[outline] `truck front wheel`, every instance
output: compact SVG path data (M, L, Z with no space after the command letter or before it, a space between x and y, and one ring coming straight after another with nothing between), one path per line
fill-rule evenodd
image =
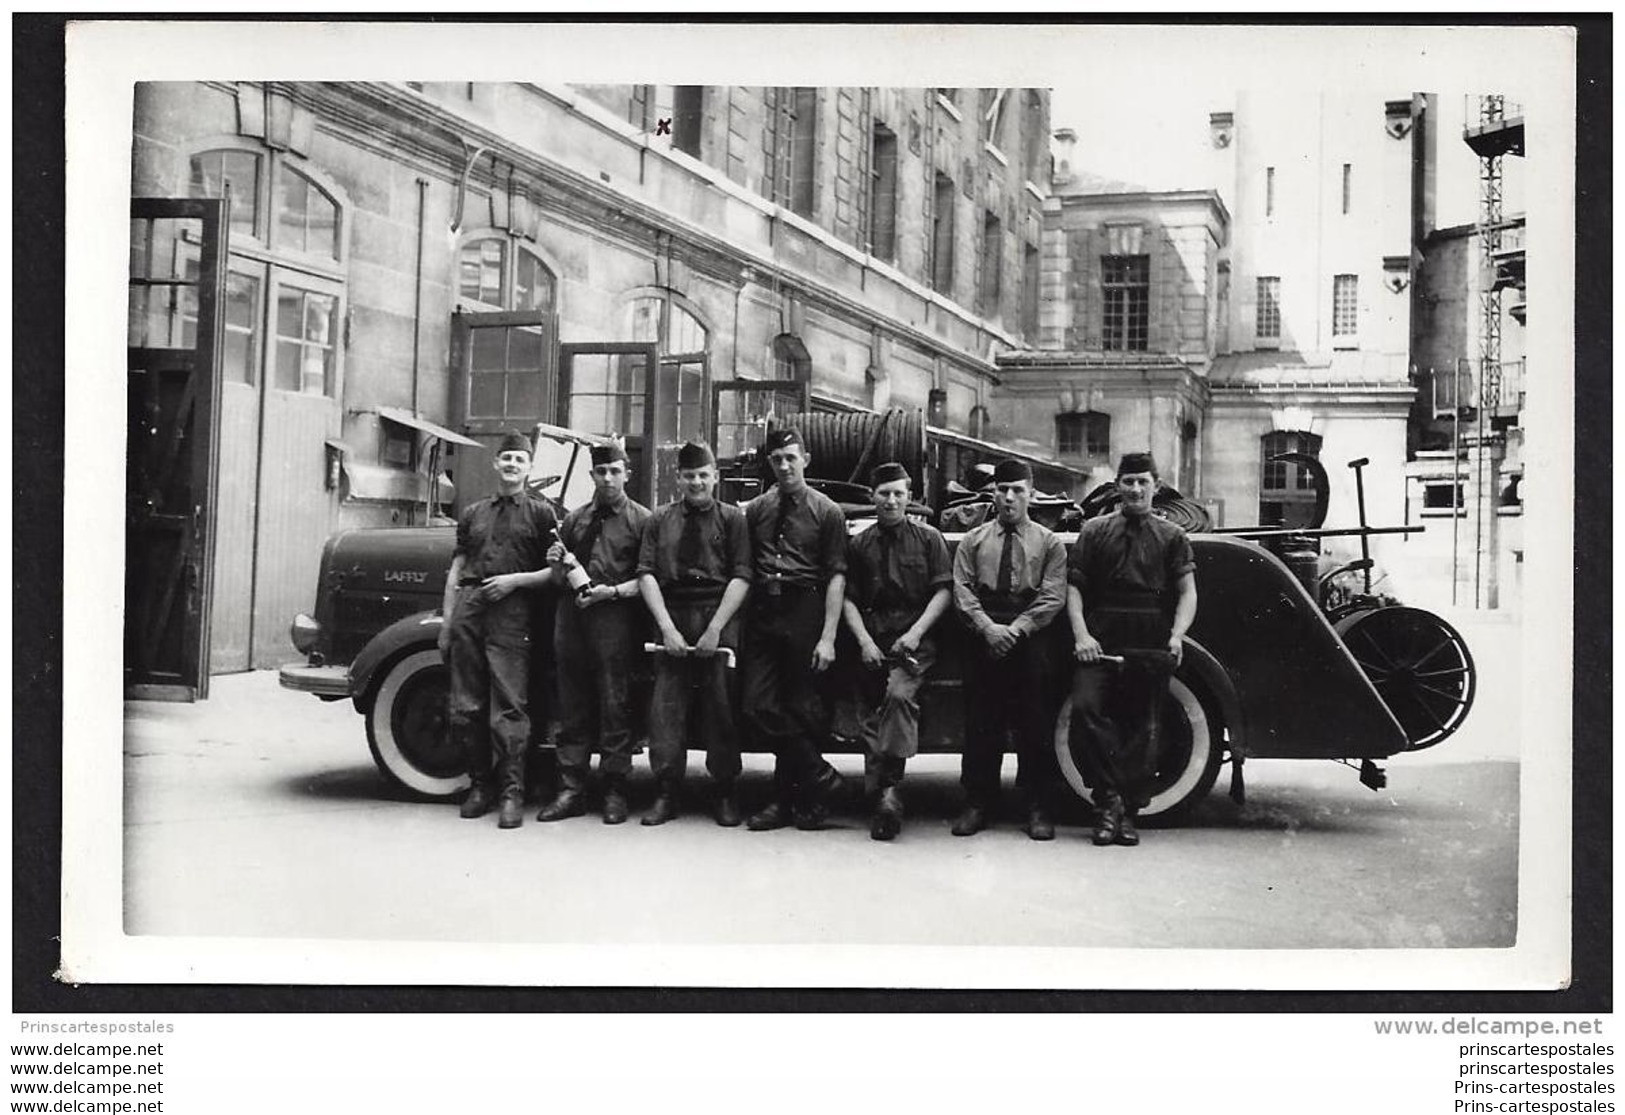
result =
M365 719L370 751L385 777L400 788L424 798L443 800L458 796L469 785L462 757L451 740L447 720L447 672L438 650L432 647L408 653L393 664L380 684Z
M1171 678L1161 717L1162 738L1161 759L1151 800L1140 816L1173 818L1188 811L1208 793L1217 777L1224 751L1223 719L1214 702L1203 697L1182 674ZM1088 800L1090 795L1073 752L1070 735L1072 705L1070 695L1060 708L1054 738L1055 750L1064 779L1080 797Z

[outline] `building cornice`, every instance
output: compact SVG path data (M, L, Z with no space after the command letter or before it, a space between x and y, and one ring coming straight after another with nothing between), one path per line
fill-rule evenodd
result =
M810 303L861 320L871 327L991 378L997 378L993 361L876 311L843 291L637 198L549 156L523 146L478 119L458 113L432 99L392 83L350 82L277 86L319 111L317 127L344 124L347 139L379 127L378 113L390 117L389 153L399 160L403 153L431 162L451 178L461 171L461 162L479 146L553 189L542 190L539 207L588 221L600 230L639 247L648 247L660 232L700 271L736 286L753 281L798 295ZM562 88L527 84L528 89L562 106L580 119L700 179L754 209L772 223L788 226L864 269L894 283L921 302L968 325L992 349L1018 346L1018 340L879 260L842 243L825 230L744 189L704 163L650 143L646 136ZM495 186L494 178L477 170L473 177L483 185Z

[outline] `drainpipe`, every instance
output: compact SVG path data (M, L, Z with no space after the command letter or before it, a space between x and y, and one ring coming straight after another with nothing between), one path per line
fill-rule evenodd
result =
M425 243L426 193L429 183L425 178L417 177L416 182L418 191L417 214L417 234L415 264L412 351L412 387L411 404L414 415L418 415L420 399L420 333L421 327L423 267Z

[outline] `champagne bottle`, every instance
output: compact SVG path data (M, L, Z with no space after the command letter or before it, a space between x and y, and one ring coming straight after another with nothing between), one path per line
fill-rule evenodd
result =
M565 547L562 561L566 572L566 580L571 590L578 596L584 595L594 586L591 578L576 556ZM562 542L556 528L551 533L553 541Z

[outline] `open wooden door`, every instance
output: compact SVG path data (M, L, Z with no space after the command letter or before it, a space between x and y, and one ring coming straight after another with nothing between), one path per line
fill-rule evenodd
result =
M208 695L209 636L218 459L220 315L226 273L227 233L225 200L132 199L128 338L124 674L127 695L145 698L192 700Z

